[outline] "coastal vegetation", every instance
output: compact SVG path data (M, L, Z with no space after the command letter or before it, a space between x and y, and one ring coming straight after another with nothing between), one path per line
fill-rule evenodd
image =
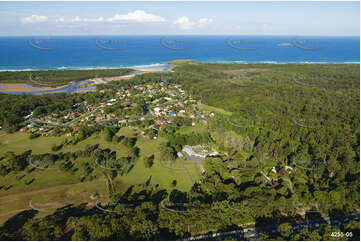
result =
M330 232L350 231L354 236L342 239L358 240L359 236L359 221L344 217L359 213L360 163L360 109L360 65L355 64L218 64L183 61L174 64L168 73L148 73L136 76L129 80L116 81L98 85L95 92L68 94L49 94L40 96L0 94L0 202L1 220L0 239L7 240L173 240L211 233L250 229L262 240L334 240ZM333 222L337 216L343 218L329 224L320 222L317 227L306 227L299 224L331 218ZM224 239L244 239L247 234L237 234ZM64 71L69 78L76 72ZM268 231L269 224L275 227Z
M90 70L46 70L42 71L38 70L30 71L4 71L0 72L0 83L25 83L36 86L45 86L54 87L64 85L70 82L74 82L94 78L99 78L119 76L125 75L130 73L134 70L130 69L125 68L121 69L112 69Z

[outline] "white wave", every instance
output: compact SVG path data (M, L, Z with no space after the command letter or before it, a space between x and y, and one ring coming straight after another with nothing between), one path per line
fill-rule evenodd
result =
M258 63L272 64L280 64L280 62L274 61L261 61Z
M26 71L40 71L40 69L0 69L0 72L11 72Z
M33 69L29 68L23 69L0 69L0 72L4 72L9 71L9 72L28 71L35 71L58 70L99 70L127 68L134 69L148 69L161 68L167 66L168 62L163 63L156 63L144 65L130 65L108 66L80 66L76 67L64 66L47 69ZM259 63L268 64L361 64L357 61L331 62L324 61L319 62L315 61L273 61L269 60L259 61L233 60L235 61L221 60L216 61L198 60L193 60L198 62L207 63L227 63L250 64L255 64Z
M168 64L164 63L154 63L156 64L143 65L127 66L127 68L138 69L152 69L166 66Z

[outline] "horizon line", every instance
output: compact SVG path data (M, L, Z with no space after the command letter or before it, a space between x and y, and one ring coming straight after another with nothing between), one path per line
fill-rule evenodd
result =
M291 34L287 35L281 34L97 34L99 35L93 34L89 35L79 34L67 35L69 34L52 35L42 34L40 35L0 35L0 37L87 37L108 36L145 36L143 37L152 36L161 36L165 37L170 36L253 36L268 37L272 36L283 37L356 37L360 38L360 35L310 35L306 34L302 35L298 34Z

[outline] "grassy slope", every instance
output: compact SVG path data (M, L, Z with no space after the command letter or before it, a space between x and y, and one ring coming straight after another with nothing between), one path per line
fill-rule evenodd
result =
M40 137L36 139L31 140L28 133L22 132L15 132L17 133L8 134L0 137L0 156L2 156L8 151L12 151L16 153L20 153L30 149L33 151L33 154L51 152L51 145L54 143L60 144L59 143L66 138L66 136L56 137Z
M98 178L92 181L80 182L79 175L75 175L57 170L45 170L36 169L30 173L26 171L20 172L16 174L10 174L5 177L0 177L0 183L6 187L12 185L12 188L7 191L4 189L0 189L0 225L4 222L11 216L24 209L28 209L30 199L36 207L50 211L65 204L77 204L91 202L89 196L92 192L96 191L100 193L100 199L103 200L107 197L104 177L101 173L102 169L100 168L95 171ZM171 185L173 179L177 181L176 189L187 191L200 176L200 172L198 167L194 162L179 160L175 162L174 167L182 167L181 161L189 171L193 180L192 182L184 170L172 170L162 166L160 162L161 157L158 146L167 140L161 137L156 140L151 140L144 138L139 138L137 144L141 151L139 160L128 175L116 177L114 182L118 184L117 189L126 190L129 186L137 184L144 184L151 175L151 185L159 184L159 189L174 189ZM10 150L17 153L22 152L28 149L32 149L34 154L39 153L51 152L51 145L55 143L59 144L67 136L55 137L42 137L32 140L28 138L29 134L19 132L12 134L1 136L0 157ZM80 150L84 149L86 145L99 144L101 148L108 148L117 151L117 156L124 156L128 154L128 150L123 144L105 142L102 133L92 136L74 146L66 146L58 152L63 152ZM154 165L150 168L146 168L142 159L151 155L155 155ZM128 128L124 128L119 131L117 135L134 136L134 131ZM80 164L88 160L88 158L78 158L75 163L75 167L81 168ZM35 178L34 182L29 185L24 183L31 180ZM44 216L49 213L41 212L37 216ZM23 179L17 179L24 175ZM47 205L41 208L41 204Z

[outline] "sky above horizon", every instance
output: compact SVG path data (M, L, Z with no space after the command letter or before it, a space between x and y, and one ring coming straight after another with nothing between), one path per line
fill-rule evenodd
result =
M208 35L283 35L316 36L360 36L360 2L0 2L0 36L26 36L49 35L185 35L189 34Z

